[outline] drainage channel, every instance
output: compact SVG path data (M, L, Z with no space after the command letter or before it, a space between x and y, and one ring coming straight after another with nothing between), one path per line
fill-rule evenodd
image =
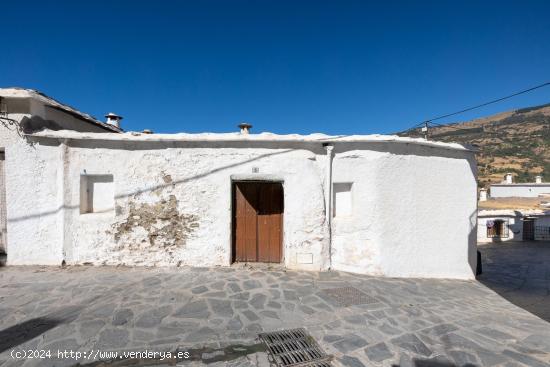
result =
M285 330L260 334L259 337L265 344L269 352L271 360L277 367L331 367L332 356L325 353L313 338L306 332L304 328L297 329Z

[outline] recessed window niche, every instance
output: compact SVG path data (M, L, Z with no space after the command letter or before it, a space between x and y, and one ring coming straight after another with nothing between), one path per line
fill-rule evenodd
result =
M346 217L352 215L352 183L333 183L333 193L334 197L333 204L333 217Z
M93 213L109 212L114 210L114 186L113 175L109 174L96 175L84 174L80 176L80 214Z

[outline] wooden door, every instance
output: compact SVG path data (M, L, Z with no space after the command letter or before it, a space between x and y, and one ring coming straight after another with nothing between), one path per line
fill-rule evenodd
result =
M233 261L278 263L281 261L282 245L283 192L282 184L278 183L248 182L239 182L234 184L233 217Z
M530 219L524 219L523 222L523 240L533 240L535 239L535 235L534 220Z

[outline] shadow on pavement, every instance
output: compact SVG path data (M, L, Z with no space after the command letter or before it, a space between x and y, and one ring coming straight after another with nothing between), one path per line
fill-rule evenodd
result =
M0 353L4 351L24 343L52 329L61 324L71 322L76 318L81 307L75 306L70 306L58 310L45 316L30 319L0 331Z
M477 277L478 281L515 305L522 308L546 321L550 322L550 242L505 242L497 244L489 244L477 246L482 255L483 273Z
M31 319L15 325L4 330L0 331L0 353L11 348L19 345L59 325L63 321L46 317L39 317L37 318Z

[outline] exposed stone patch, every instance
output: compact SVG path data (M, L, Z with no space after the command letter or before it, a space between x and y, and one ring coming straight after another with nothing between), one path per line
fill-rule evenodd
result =
M192 214L180 213L178 210L178 201L174 195L170 195L167 200L163 199L155 203L137 203L131 200L128 204L127 214L124 220L113 225L113 233L115 241L123 248L134 250L150 248L170 250L185 246L186 241L199 226L199 220L198 216Z
M171 176L172 175L166 174L162 176L162 180L163 178L164 183L169 184L173 183L173 180Z

